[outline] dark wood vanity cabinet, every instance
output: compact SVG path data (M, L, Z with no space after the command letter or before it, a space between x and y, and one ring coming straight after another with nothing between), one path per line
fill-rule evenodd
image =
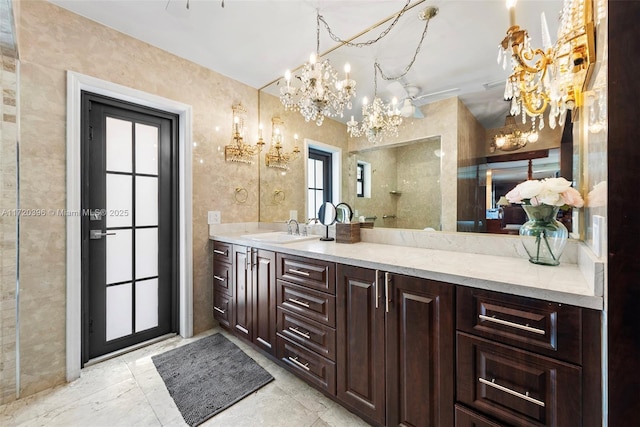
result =
M217 241L213 241L212 245L213 271L213 311L214 317L223 327L230 328L233 321L233 285L232 246L233 245Z
M454 298L455 286L445 283L338 264L337 303L337 397L344 404L377 425L450 426L454 424L454 380L452 375L454 368Z
M214 242L214 317L219 321L221 325L255 344L263 350L271 354L275 354L275 253L246 246L223 244L229 247L222 250L223 254L216 254L215 249L218 242ZM227 258L224 254L228 250L228 258L232 261L224 266L232 273L227 276L232 278L228 285L222 280L223 276L218 275L222 267L216 267L216 263L220 264L216 257L218 255L223 259Z
M214 317L226 328L277 359L281 365L374 425L381 426L496 427L596 427L602 425L601 360L601 312L594 310L386 272L214 241L213 254Z
M600 333L600 312L572 306L459 286L457 293L457 328L456 395L458 403L456 410L456 427L466 427L472 425L520 426L535 427L547 426L562 427L601 426Z
M336 384L336 363L335 272L335 263L286 254L277 253L277 358L295 374L334 397Z

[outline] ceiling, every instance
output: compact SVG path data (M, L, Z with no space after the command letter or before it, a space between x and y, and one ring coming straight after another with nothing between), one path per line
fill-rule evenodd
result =
M375 0L226 0L222 8L222 0L190 0L188 10L186 0L49 0L57 5L258 89L277 94L277 83L269 84L283 75L286 69L294 69L304 63L316 46L316 9L324 16L334 33L343 39L347 39L400 11L406 0L385 1ZM378 95L389 100L404 85L418 86L419 105L458 95L485 128L502 127L509 104L501 99L507 72L496 62L499 42L504 38L509 22L504 0L412 0L413 8L405 13L386 37L371 46L360 48L342 46L328 55L333 66L341 75L344 62L350 62L358 96L352 112L345 113L344 122L352 114L358 115L361 97L373 97L373 61L377 60L387 76L400 74L413 56L425 25L417 16L428 6L436 6L440 13L430 21L425 40L413 66L393 92L388 87L391 82L378 78ZM517 23L528 30L534 46L541 46L540 13L545 12L551 35L556 33L562 0L520 0L517 5ZM325 52L337 45L322 26L320 33L320 52ZM377 37L392 21L388 21L356 40L362 41Z

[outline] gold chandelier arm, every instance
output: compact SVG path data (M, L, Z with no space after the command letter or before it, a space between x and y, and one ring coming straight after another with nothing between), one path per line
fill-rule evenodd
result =
M525 112L530 116L534 116L542 114L548 106L550 100L546 93L538 94L540 99L542 100L542 104L538 107L537 107L532 103L533 97L531 92L521 92L524 94L522 98L525 108Z

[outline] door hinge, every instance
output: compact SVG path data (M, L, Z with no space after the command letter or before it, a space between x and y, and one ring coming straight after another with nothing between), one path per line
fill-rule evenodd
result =
M93 333L93 320L91 317L89 320L89 333Z
M93 127L91 126L89 126L89 140L93 140Z

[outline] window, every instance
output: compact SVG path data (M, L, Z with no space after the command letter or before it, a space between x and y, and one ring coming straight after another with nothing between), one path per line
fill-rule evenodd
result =
M357 165L356 184L356 193L357 197L364 197L365 181L365 174L364 169L365 165L362 163L358 163Z
M311 218L317 216L318 209L323 203L332 199L332 157L331 153L325 152L317 149L309 148L308 169L308 191L307 204L308 214Z

